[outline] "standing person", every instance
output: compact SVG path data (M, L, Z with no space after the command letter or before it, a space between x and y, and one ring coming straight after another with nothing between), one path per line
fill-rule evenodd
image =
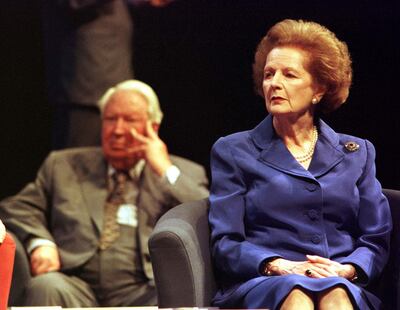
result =
M255 87L264 98L269 115L254 129L220 138L213 147L211 157L212 183L210 197L210 214L212 253L220 288L213 300L215 306L227 308L312 309L379 309L380 300L365 288L379 276L388 258L389 238L392 224L388 203L375 176L375 149L369 141L345 134L338 134L321 119L322 113L336 110L347 99L352 78L351 61L347 46L325 27L313 22L285 20L273 26L259 44L255 55L254 72Z
M66 147L91 146L100 144L100 121L99 112L96 106L97 100L105 90L121 81L133 78L132 58L133 36L134 25L130 11L135 5L147 3L156 7L166 6L172 0L53 0L43 2L43 13L48 97L53 109L53 148L58 149Z
M156 95L150 86L136 80L128 80L108 90L100 101L99 106L102 112L102 148L96 147L77 148L52 152L44 162L38 173L35 181L29 184L16 195L0 202L0 214L8 228L15 233L26 247L30 259L32 278L27 284L25 305L32 306L92 307L103 306L135 306L156 305L156 295L147 241L158 218L169 209L183 202L208 197L207 180L203 167L186 159L169 154L167 146L160 138L157 132L163 116Z

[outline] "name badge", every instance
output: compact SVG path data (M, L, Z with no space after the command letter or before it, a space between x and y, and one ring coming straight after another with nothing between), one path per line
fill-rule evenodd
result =
M117 222L122 225L125 225L133 227L137 227L138 223L137 216L137 208L135 205L131 204L121 204L119 208L117 214Z

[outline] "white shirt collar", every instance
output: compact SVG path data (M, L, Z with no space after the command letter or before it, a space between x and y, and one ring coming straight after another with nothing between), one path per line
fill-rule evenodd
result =
M128 173L132 180L137 181L138 181L145 166L146 162L144 159L140 159L136 164L136 165L131 168ZM117 170L110 165L108 165L108 177L111 177L116 171Z

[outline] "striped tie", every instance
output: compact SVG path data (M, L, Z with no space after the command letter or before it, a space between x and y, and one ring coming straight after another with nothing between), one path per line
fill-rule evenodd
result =
M117 221L117 212L120 205L125 203L124 194L126 182L128 177L126 173L121 171L117 171L117 172L113 174L114 186L109 195L105 204L104 211L103 231L100 239L99 248L102 250L104 250L111 246L112 243L119 237L120 229L119 225Z

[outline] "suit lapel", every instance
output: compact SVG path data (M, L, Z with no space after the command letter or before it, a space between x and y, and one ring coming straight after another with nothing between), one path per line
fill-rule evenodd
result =
M159 187L161 186L160 181L156 179L157 177L151 170L151 168L146 165L143 170L140 180L139 185L139 195L137 204L139 209L147 213L146 222L140 222L146 225L154 226L156 218L157 218L161 210L162 204L167 203L166 198L163 193L165 192Z
M108 191L107 190L107 166L103 156L99 149L99 153L87 159L86 163L81 163L79 164L87 168L83 172L81 186L82 191L84 199L90 215L94 222L94 223L100 233L102 231L103 221L103 209L106 199Z
M256 146L260 147L259 161L275 169L291 175L314 179L322 175L331 169L343 159L344 154L337 148L339 139L336 133L325 123L321 119L319 122L319 136L312 161L308 170L304 169L296 160L292 155L283 142L275 132L272 125L272 117L269 115L254 129L250 132L250 136Z
M312 161L308 170L317 178L325 174L343 160L344 154L342 150L340 149L339 138L336 132L331 128L323 121L319 119L319 138L317 142Z

